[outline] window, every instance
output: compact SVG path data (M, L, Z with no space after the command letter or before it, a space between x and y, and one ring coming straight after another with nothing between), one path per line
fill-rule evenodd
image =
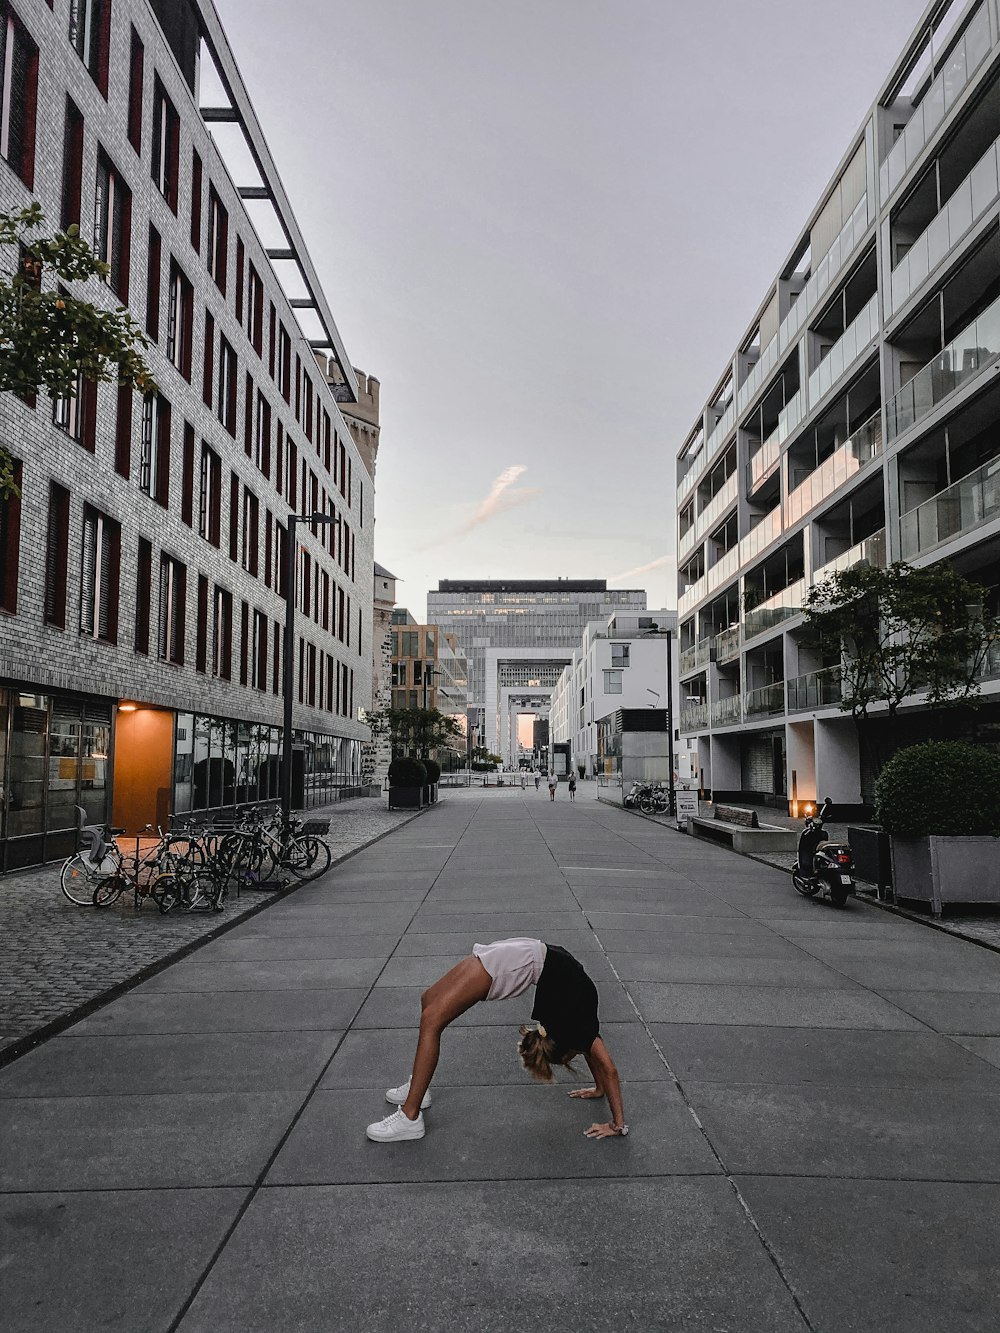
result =
M219 547L221 538L221 459L207 443L203 441L201 451L199 487L199 534L213 545Z
M70 0L69 39L105 98L108 90L108 57L110 32L111 0Z
M267 690L268 641L268 621L266 615L259 611L254 611L251 667L252 671L251 683L254 689Z
M219 371L216 400L216 416L234 438L236 434L237 392L237 362L236 353L224 335L220 333L219 344Z
M420 651L419 642L419 631L399 631L399 642L400 644L398 656L415 658Z
M237 323L242 327L243 322L245 252L244 244L241 238L237 235L235 250L235 315Z
M622 694L622 684L623 672L619 670L603 670L604 684L604 695Z
M148 655L150 634L150 612L152 577L152 544L140 536L138 543L136 591L135 636L134 646L136 652L142 655Z
M149 230L147 258L146 327L146 332L153 342L157 342L159 337L160 297L162 263L161 256L161 237L156 228L150 223Z
M613 668L628 668L630 663L630 647L628 644L616 643L611 643L611 663Z
M151 168L152 179L173 212L177 213L179 165L179 117L158 76L154 80Z
M190 239L192 247L197 255L201 253L201 246L203 183L203 173L202 160L196 149L192 154L192 197L190 227Z
M67 576L70 506L69 491L55 482L50 483L45 574L44 623L63 630L66 622Z
M71 99L67 98L64 137L62 195L60 219L62 230L81 222L81 208L84 126L83 117Z
M133 26L131 30L128 117L128 140L137 153L141 153L143 98L144 54L143 43Z
M213 404L214 358L214 318L207 310L205 314L203 355L203 401L207 407L211 408Z
M290 402L291 390L291 344L289 336L283 325L280 325L278 336L278 360L277 369L278 375L277 386L286 403Z
M89 505L84 506L81 570L80 629L81 635L112 643L117 642L117 630L120 560L120 527L115 521Z
M53 399L53 422L57 428L64 431L73 439L91 452L95 451L96 439L97 385L94 380L86 380L80 372L76 381L75 393Z
M263 336L264 294L263 283L252 262L249 266L247 296L247 335L258 357L262 354Z
M0 154L30 190L34 184L35 128L37 93L38 49L8 3L0 3L0 144Z
M223 296L226 294L228 245L228 215L213 187L209 186L209 197L207 249L207 264L209 272Z
M140 489L166 508L169 500L170 445L170 405L162 395L156 392L145 395L143 403L140 466Z
M232 594L217 584L214 590L213 608L212 657L212 675L220 679L231 680L232 652Z
M19 491L22 479L22 462L15 459L13 466L13 479L18 490L5 499L0 498L0 610L14 613L17 608L17 600L21 503Z
M243 499L242 551L241 561L243 568L256 577L258 572L259 522L259 498L244 486Z
M98 156L94 220L94 249L98 257L109 265L108 283L124 305L128 303L128 288L131 214L131 194L117 170L101 149Z
M158 654L161 660L180 665L184 663L184 650L186 603L186 569L182 562L162 553L160 564L160 584Z
M271 408L270 404L263 394L258 389L257 396L257 413L254 446L254 463L266 478L270 476L271 432Z
M193 286L182 272L175 260L171 259L169 273L166 349L168 360L190 382L192 369Z

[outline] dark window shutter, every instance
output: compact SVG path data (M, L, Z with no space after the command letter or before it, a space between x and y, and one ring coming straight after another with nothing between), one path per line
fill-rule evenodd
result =
M181 519L189 527L193 525L194 465L195 442L194 427L189 423L185 421L183 435Z
M169 402L160 395L156 421L157 437L155 495L156 501L164 508L169 508L170 472L171 417L171 407Z
M138 545L136 591L135 636L135 649L138 654L149 655L150 615L152 563L152 547L150 542L140 537Z
M205 673L207 666L208 599L209 595L208 579L203 575L198 575L197 604L197 626L195 668L198 672Z
M68 491L54 481L50 486L46 557L44 618L47 624L60 629L65 629L70 496Z
M97 513L88 506L84 510L82 541L81 569L80 633L93 636L95 625L95 599L97 564Z

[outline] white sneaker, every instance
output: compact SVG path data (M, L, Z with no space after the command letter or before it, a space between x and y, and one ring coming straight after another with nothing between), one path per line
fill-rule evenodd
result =
M400 1106L406 1101L409 1091L411 1079L407 1079L405 1083L395 1088L391 1088L386 1091L386 1101L393 1105ZM431 1095L429 1089L425 1093L420 1105L421 1111L427 1109L431 1106Z
M412 1122L400 1109L381 1120L368 1125L366 1132L368 1139L377 1142L386 1142L421 1139L425 1134L425 1127L422 1114L418 1113L416 1120Z

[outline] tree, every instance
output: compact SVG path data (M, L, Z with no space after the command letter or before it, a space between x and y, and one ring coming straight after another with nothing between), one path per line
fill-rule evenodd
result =
M840 662L842 711L851 712L863 743L868 743L875 768L880 766L868 724L872 709L883 704L891 721L905 699L919 695L932 707L978 704L980 674L991 648L1000 638L1000 621L984 613L986 588L961 576L947 561L919 568L898 561L885 569L862 564L835 573L811 589L805 599L806 633L825 655Z
M408 754L417 757L427 757L431 751L445 747L448 741L464 735L456 720L435 709L411 708L392 708L369 714L368 721L371 726L373 735L389 735L394 757Z
M141 354L149 342L126 308L103 309L70 293L60 284L107 277L110 270L82 238L76 225L51 235L29 235L45 224L41 206L36 202L16 213L0 213L0 245L18 251L13 273L0 278L0 390L27 397L44 388L54 397L75 397L80 377L95 381L113 381L147 393L156 387ZM7 447L0 441L0 499L15 492L13 464Z

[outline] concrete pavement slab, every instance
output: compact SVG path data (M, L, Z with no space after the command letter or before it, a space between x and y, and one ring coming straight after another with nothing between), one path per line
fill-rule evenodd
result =
M663 932L671 934L676 931L768 938L771 933L766 925L730 908L718 915L652 912L647 909L639 912L587 909L586 918L602 940L606 931L643 932Z
M372 985L385 965L385 959L360 957L269 960L203 961L196 955L162 972L133 991L134 996L171 992L186 992L296 990L351 988L366 988Z
M91 1333L116 1328L133 1333L166 1333L235 1218L247 1192L241 1189L143 1191L131 1189L121 1192L51 1193L0 1196L0 1229L4 1234L4 1259L0 1267L0 1305L5 1333ZM127 1241L141 1238L141 1259Z
M903 1086L970 1085L1000 1091L1000 1080L985 1059L961 1049L954 1040L929 1032L888 1032L823 1029L655 1023L650 1027L672 1070L682 1082L689 1079L733 1083L812 1083L853 1086Z
M396 959L423 957L439 954L468 954L474 942L488 943L470 932L416 933L407 932L400 940L394 955ZM582 929L573 930L562 928L559 932L557 943L575 955L601 952L601 946L592 932Z
M670 918L671 929L646 931L611 929L601 929L599 938L601 946L612 955L624 953L667 959L681 957L802 959L804 955L797 945L763 929L739 934L693 930L686 926L678 928L673 924L679 919Z
M912 937L906 940L895 938L890 943L882 939L844 941L830 938L801 941L802 946L814 956L865 985L879 991L890 989L974 991L980 994L1000 994L1000 955L935 931L925 930L920 937Z
M779 987L631 982L627 988L646 1022L677 1022L818 1028L857 1028L875 1030L917 1030L925 1025L887 999L876 996L859 986L853 989L818 989L814 987Z
M1000 1290L1000 1189L996 1185L752 1177L737 1182L797 1294L816 1333L877 1330L881 1333L993 1333L997 1327L996 1291Z
M1000 1037L979 1037L957 1036L948 1039L1000 1070Z
M257 1196L182 1324L178 1333L311 1333L336 1326L373 1333L399 1333L400 1327L453 1330L457 1333L529 1333L564 1328L587 1333L628 1325L637 1329L683 1329L685 1333L803 1333L805 1325L726 1183L718 1179L674 1179L652 1182L534 1181L457 1185L421 1184L379 1188L266 1189ZM329 1263L331 1235L337 1237L337 1263Z
M936 1031L953 1034L1000 1036L1000 995L969 992L953 989L941 990L885 989L885 998Z
M613 953L610 959L623 981L717 984L794 987L813 986L839 989L852 988L854 983L823 964L805 957L769 957L761 958L724 954L720 956L701 954L692 956L681 951L666 955L643 953Z
M629 1086L629 1114L636 1126L627 1138L586 1139L584 1129L607 1116L605 1105L567 1098L562 1086L518 1085L466 1087L444 1090L424 1116L428 1132L423 1140L390 1144L371 1143L365 1139L365 1125L389 1113L382 1091L332 1090L315 1093L268 1173L267 1184L309 1184L457 1180L531 1180L717 1173L717 1162L671 1082L637 1082Z
M60 1036L29 1053L0 1073L0 1097L45 1097L197 1092L309 1090L335 1051L342 1032L307 1032L92 1036Z
M419 1022L421 986L387 986L374 988L355 1018L353 1026L357 1028L412 1027ZM462 1026L517 1026L530 1020L534 991L510 1001L478 1004L454 1021ZM597 981L601 1022L632 1021L636 1015L618 982L607 984Z
M576 894L582 908L590 916L597 914L604 916L610 913L628 913L665 918L673 916L730 917L743 915L739 909L719 899L714 899L696 891L679 890L645 895L616 891L610 886L600 890L593 888L577 889Z
M199 962L220 961L302 959L309 958L388 958L397 946L401 936L394 934L344 935L336 934L268 937L248 934L235 938L228 935L200 948L195 956Z
M430 986L450 968L467 956L470 950L448 955L395 956L388 961L375 983L379 986ZM616 976L603 952L596 952L582 960L594 983L614 984Z
M406 933L408 938L416 934L449 932L460 933L474 941L488 935L490 940L528 935L549 942L559 942L567 930L576 931L586 926L586 919L577 905L571 910L554 912L540 911L534 908L524 911L491 909L455 911L449 908L437 910L433 903L426 903L416 914Z
M371 934L376 927L380 932L398 931L401 935L413 917L415 906L405 905L401 906L372 904L356 905L331 905L293 913L266 911L259 914L244 925L238 926L230 933L230 938L243 938L249 935L258 936L341 934Z
M525 1085L530 1080L517 1055L518 1028L488 1026L479 1028L451 1026L443 1036L440 1061L434 1077L433 1090L450 1087L507 1084ZM400 1085L410 1073L418 1034L415 1027L376 1031L354 1030L345 1038L319 1085L325 1088L383 1089ZM602 1035L611 1052L623 1082L668 1080L670 1076L641 1023L602 1023ZM556 1070L556 1079L566 1090L593 1084L585 1060L575 1060L573 1070Z
M326 1031L347 1029L368 992L358 989L240 992L132 994L94 1013L67 1030L68 1037L114 1033L186 1033L286 1031Z
M688 1081L684 1090L728 1170L736 1174L793 1175L984 1181L1000 1182L1000 1142L995 1131L1000 1109L1000 1094L975 1087L837 1087L826 1085L728 1084Z
M60 1190L248 1186L255 1182L302 1102L301 1092L266 1092L262 1093L189 1094L0 1099L0 1140L5 1146L0 1165L0 1192Z

